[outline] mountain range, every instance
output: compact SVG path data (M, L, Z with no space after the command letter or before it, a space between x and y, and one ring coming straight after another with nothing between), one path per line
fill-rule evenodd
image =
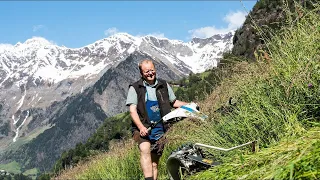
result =
M60 156L62 152L71 148L80 142L85 142L106 118L127 111L124 103L129 83L136 81L139 77L138 62L145 58L153 59L157 70L158 77L171 81L178 80L192 73L198 73L217 66L224 52L231 51L234 31L224 34L218 34L206 39L194 38L189 42L159 38L152 36L137 37L124 33L119 33L80 48L69 48L57 45L43 38L35 37L14 45L0 44L0 51L0 154L0 163L4 164L16 161L21 164L24 170L35 168L45 171L50 169L56 159Z

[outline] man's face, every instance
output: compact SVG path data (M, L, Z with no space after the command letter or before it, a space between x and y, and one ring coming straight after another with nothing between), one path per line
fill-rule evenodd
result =
M143 63L141 66L141 74L144 79L148 82L151 82L155 80L156 76L156 71L154 66L153 63L149 62L145 62L147 63Z

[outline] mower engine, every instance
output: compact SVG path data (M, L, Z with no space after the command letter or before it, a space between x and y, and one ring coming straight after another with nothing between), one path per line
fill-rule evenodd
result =
M225 148L208 145L199 143L183 145L175 151L173 151L167 160L167 169L171 180L179 180L181 179L180 175L188 174L192 172L198 172L220 164L221 163L206 158L201 148L199 147L203 147L227 152L232 151L239 148L250 145L252 146L252 152L255 152L255 148L257 141L258 140L254 140L246 143L229 148Z
M215 165L218 165L219 163L212 161L214 160L206 159L204 156L203 151L199 148L196 147L192 144L185 144L187 145L183 145L176 150L171 153L167 160L167 168L170 178L171 179L175 180L179 180L181 179L180 175L186 174L190 174L192 172L199 172L199 171L207 169Z

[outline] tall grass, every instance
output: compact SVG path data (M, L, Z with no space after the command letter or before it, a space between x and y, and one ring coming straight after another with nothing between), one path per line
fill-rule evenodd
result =
M320 129L316 127L313 131L309 131L300 138L289 138L289 140L283 140L277 145L260 151L252 155L243 155L243 160L237 157L229 157L224 164L217 166L206 171L200 172L190 177L189 179L262 179L316 179L320 177L320 164L318 163L320 160Z
M121 145L116 146L116 152L114 148L113 154L108 155L110 156L105 156L95 163L94 166L88 168L85 173L79 176L79 178L92 179L123 179L124 176L128 179L138 179L143 176L138 174L140 174L139 160L139 156L138 151L135 151L135 147L131 144L130 144L124 147Z
M72 169L66 170L59 176L53 179L139 179L143 176L140 171L139 160L139 155L137 147L134 142L130 141L131 142L117 141L111 141L109 146L110 150L106 153L100 154L92 158L91 161L82 163Z
M251 64L242 70L247 72L235 77L228 82L224 82L233 88L233 96L239 100L235 107L230 107L230 112L220 116L219 120L213 119L206 125L208 128L196 130L200 140L205 142L214 141L226 143L230 145L241 143L257 138L261 145L266 146L278 141L283 137L290 135L300 134L304 132L308 122L314 122L309 124L316 124L315 120L319 120L319 115L318 110L319 106L320 58L320 16L312 11L303 10L301 6L297 6L303 15L298 17L290 22L289 26L285 27L280 34L274 36L267 45L270 50L264 58L256 64ZM202 136L203 129L211 132L212 136Z
M319 126L319 118L320 90L319 86L320 80L320 14L314 13L319 11L319 5L314 5L318 8L312 11L305 10L300 6L295 7L298 13L290 12L286 12L289 18L288 25L282 29L281 33L274 35L267 45L269 50L263 53L264 57L256 64L251 68L246 70L250 72L245 81L231 81L237 91L234 95L238 98L238 103L229 113L221 115L218 121L213 120L207 124L205 128L195 130L195 135L198 135L197 140L204 143L227 146L243 143L250 140L257 139L261 147L269 147L275 144L281 139L289 139L296 138L306 133L309 128L313 126ZM296 169L290 166L285 168L277 166L273 170L280 171L278 175L268 171L269 175L262 172L253 172L262 175L253 178L288 178L288 173L283 173L291 168L290 177L295 173L296 177L313 178L320 178L319 167L314 163L307 163L313 156L312 154L301 161L304 165L306 169ZM240 178L240 172L226 167L227 172L220 168L223 172L208 174L204 176L197 176L197 178L214 177L218 179L228 177L223 175L219 177L219 173L229 173L234 178ZM312 144L312 148L311 152L315 153L319 152L319 146ZM278 160L285 165L286 159ZM308 169L312 169L309 174L303 171ZM243 169L246 175L251 173L245 171L250 169ZM235 153L229 153L230 157L235 156ZM278 153L282 153L280 152L286 149L279 149ZM207 131L203 137L203 130ZM319 159L319 154L315 156ZM233 175L238 172L238 176ZM231 162L235 160L233 159L228 161Z
M228 147L254 140L258 140L260 148L273 147L281 141L290 141L306 133L311 126L319 126L320 68L320 18L315 12L319 10L319 6L313 11L308 11L297 5L298 12L288 12L288 19L287 26L283 28L279 34L275 34L267 43L268 51L261 51L257 63L240 62L233 67L233 72L237 72L230 78L224 80L205 101L199 103L202 111L209 115L209 120L204 124L195 119L190 119L178 123L168 132L167 137L169 141L165 149L164 154L160 162L159 179L168 179L165 167L165 161L171 151L181 144L188 142L197 142L217 146ZM130 144L111 151L94 162L87 164L83 170L70 171L60 177L83 179L143 179L139 163L139 153L136 145ZM264 170L253 168L246 168L246 172L240 173L241 169L232 170L232 161L238 159L239 150L227 154L209 150L217 158L225 163L217 173L214 169L196 177L199 179L216 177L220 172L221 177L225 177L221 173L239 173L239 176L232 176L236 178L245 177L245 174L259 174L255 178L263 177L267 178L274 177L291 176L312 178L314 174L306 174L304 169L296 169L290 165L286 166L278 175L265 176L263 172L268 172L281 169L280 165L285 163L286 159L279 155L278 163L274 169ZM236 105L226 107L222 114L214 111L226 102L230 96L237 100ZM313 153L318 152L319 146L311 144L312 148L307 150ZM272 151L272 153L281 153L281 149ZM309 161L311 156L307 156L305 160ZM269 153L260 156L271 156ZM242 155L249 151L242 151ZM306 164L305 168L312 167ZM75 176L69 174L75 172Z

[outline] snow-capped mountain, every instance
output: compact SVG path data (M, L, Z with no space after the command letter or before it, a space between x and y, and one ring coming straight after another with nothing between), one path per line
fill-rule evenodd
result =
M23 43L18 43L15 45L0 45L0 87L5 87L12 84L19 86L26 83L31 76L32 82L36 85L38 81L44 80L50 82L56 83L67 78L77 78L81 76L89 78L98 74L103 70L113 66L120 61L136 50L140 50L147 53L168 63L169 62L182 73L186 73L187 68L195 73L217 66L218 60L221 56L223 52L232 48L232 39L234 32L229 33L217 35L207 39L203 39L195 38L191 41L186 43L178 40L171 40L164 38L158 38L151 36L139 37L135 37L125 33L119 33L83 47L74 49L58 46L50 42L43 38L37 37L28 40Z

